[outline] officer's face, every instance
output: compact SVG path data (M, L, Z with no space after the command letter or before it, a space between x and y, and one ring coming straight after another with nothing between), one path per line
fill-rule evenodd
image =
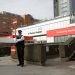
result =
M21 32L17 33L20 35L23 33Z

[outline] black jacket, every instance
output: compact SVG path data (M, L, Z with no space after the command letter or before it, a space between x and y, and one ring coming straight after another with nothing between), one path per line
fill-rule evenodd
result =
M22 40L18 42L16 44L17 47L24 47L24 40ZM16 36L16 39L20 39L23 35L19 36Z

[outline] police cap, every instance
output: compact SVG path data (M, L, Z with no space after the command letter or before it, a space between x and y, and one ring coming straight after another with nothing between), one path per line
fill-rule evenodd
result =
M23 30L18 30L19 33L23 32L21 31Z

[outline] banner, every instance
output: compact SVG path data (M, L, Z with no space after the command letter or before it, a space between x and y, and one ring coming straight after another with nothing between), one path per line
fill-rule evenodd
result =
M75 34L75 26L73 26L69 27L63 28L52 30L47 31L47 37L60 36L71 35Z

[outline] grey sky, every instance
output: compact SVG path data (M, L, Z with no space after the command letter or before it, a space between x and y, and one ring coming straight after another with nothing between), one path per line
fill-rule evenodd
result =
M22 15L27 14L31 14L34 18L41 19L49 19L53 17L53 0L0 0L0 12L3 11L5 11L17 14Z

